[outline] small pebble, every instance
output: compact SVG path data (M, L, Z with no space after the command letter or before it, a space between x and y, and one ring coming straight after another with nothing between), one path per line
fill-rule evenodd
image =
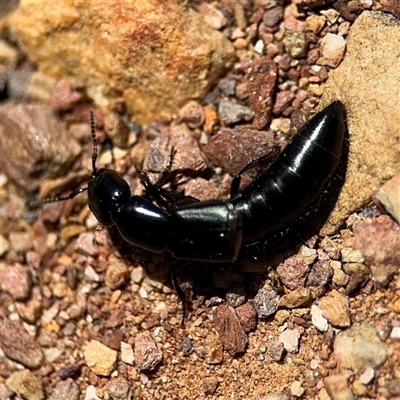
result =
M400 224L400 172L393 177L393 178L388 181L378 190L377 194L377 198L381 203L389 214Z
M122 341L120 345L121 349L121 360L125 363L129 365L133 365L134 363L134 352L132 346L128 343L126 343Z
M189 127L193 129L201 127L204 123L205 117L204 111L202 107L198 102L194 101L190 101L183 107L182 107L178 113L178 116L182 122L186 123Z
M392 380L388 381L386 385L385 385L389 393L394 396L400 396L400 378L396 378L394 379L390 379Z
M391 277L399 271L400 257L400 227L387 215L380 216L366 219L358 223L354 228L354 236L352 241L355 248L359 250L366 265L371 268L374 279L383 286L387 286L391 280Z
M51 400L59 400L63 399L68 400L79 400L80 393L80 389L77 383L73 379L69 378L64 381L58 382L54 390L48 399Z
M332 277L333 273L333 270L328 261L319 260L312 266L310 271L307 277L307 281L306 286L325 286L329 281Z
M396 340L400 340L400 327L396 326L397 327L393 327L390 334L390 338Z
M0 235L0 256L4 255L10 248L10 244L8 240L1 234Z
M212 28L218 30L226 26L227 22L227 21L223 13L212 5L207 3L201 3L200 8L199 6L199 11L204 17L205 22Z
M229 289L226 294L226 299L228 303L230 306L235 308L245 303L246 299L246 291L244 286L240 284L233 284Z
M10 247L15 251L21 253L25 253L29 250L32 249L33 243L30 232L11 232L9 236Z
M228 125L234 124L241 121L251 121L254 116L254 112L248 107L232 102L228 100L222 100L219 104L218 110L221 120Z
M0 261L0 287L5 291L9 293L14 299L18 301L22 301L28 299L31 293L32 284L30 275L28 267L17 263L13 265L9 265Z
M156 343L152 337L149 332L142 332L137 334L135 338L134 353L135 364L137 368L141 371L153 370L162 360L162 350L158 347Z
M322 40L322 52L323 56L330 60L332 62L332 66L335 67L339 65L343 58L345 52L346 46L345 39L341 36L330 33L327 33Z
M277 311L278 305L279 296L273 288L269 286L259 289L254 299L254 304L257 314L259 318L266 318L273 314Z
M98 250L95 239L95 236L93 232L82 232L78 237L75 242L75 246L74 246L77 251L86 256L97 257L99 253Z
M20 395L23 399L28 400L44 400L45 398L44 389L40 378L36 377L31 371L27 370L22 370L14 372L10 375L6 381L7 386L14 392Z
M317 306L312 304L311 309L312 324L321 332L326 332L328 329L329 325L327 320L323 315L323 313L321 309Z
M212 335L208 335L204 347L205 359L208 364L213 365L221 364L224 358L223 347L221 339L216 335L210 334Z
M210 396L214 395L218 387L218 380L214 378L208 378L203 381L203 391L205 395Z
M291 394L295 397L302 397L305 391L304 386L303 388L302 383L296 380L296 381L293 382L290 387Z
M1 157L0 162L0 169L5 173L25 191L33 192L45 178L49 178L66 173L80 152L80 146L74 139L68 136L68 132L47 104L33 104L23 103L15 104L3 102L0 108L0 123L2 131L0 138ZM57 139L54 139L54 132L57 132Z
M44 361L44 357L41 346L39 344L24 328L20 323L11 321L7 319L1 319L0 340L2 350L6 356L12 360L16 361L26 367L34 369L40 367ZM18 337L18 341L14 339Z
M321 31L325 24L326 20L326 18L322 15L318 15L314 14L307 17L306 22L306 28L311 31L317 34Z
M349 277L342 269L338 268L333 268L333 272L332 281L335 285L342 287L346 286L349 281Z
M275 6L277 7L268 8L270 9L266 10L263 16L263 24L266 26L271 28L275 26L282 20L283 16L283 7L279 6Z
M351 248L343 248L341 251L341 256L342 262L346 262L350 263L351 262L358 263L362 263L364 262L364 258L363 258L361 253L360 250L355 250Z
M371 367L367 367L365 371L360 375L359 380L363 385L369 385L373 380L375 376L375 372L373 368Z
M301 288L294 290L284 295L280 298L278 303L279 307L283 307L292 309L295 308L305 305L310 301L311 297L311 292L309 288Z
M95 386L91 385L89 385L86 389L85 396L83 400L101 400L99 396L97 396L97 391Z
M258 40L255 45L254 48L255 51L261 55L264 53L265 45L263 41L262 40Z
M128 278L129 274L129 269L125 263L115 257L110 257L109 264L106 272L105 279L105 284L113 290L114 290L124 285Z
M333 326L342 327L347 327L351 325L350 315L349 311L347 298L342 294L336 290L333 290L332 292L322 298L319 302L318 307L321 309L324 316Z
M296 329L286 329L285 331L281 333L279 337L279 341L282 343L285 349L288 353L297 353L299 348L300 334L300 332Z
M181 349L182 350L182 354L185 356L191 353L193 349L193 344L189 337L185 337L182 342Z
M66 111L71 109L78 103L83 100L84 96L84 92L82 91L76 90L77 84L73 79L69 78L62 78L56 83L50 96L49 103L51 107L54 111L61 112Z
M283 283L288 289L293 290L304 287L308 272L309 272L309 267L302 256L298 255L293 256L288 258L276 268L276 270Z
M256 329L257 323L257 314L254 306L252 302L248 302L240 306L235 309L235 312L239 320L241 325L246 333L250 332Z
M346 375L331 375L323 379L326 391L329 395L329 399L334 400L355 400L355 398L348 382L348 379Z
M117 378L113 379L106 384L105 389L106 393L107 393L111 400L118 400L133 399L132 394L132 388L129 382L121 376L117 377Z
M281 361L284 354L285 349L283 343L279 341L275 340L271 340L267 342L267 352L272 359L277 362Z
M216 309L214 313L214 326L220 337L224 348L232 356L236 356L244 352L247 346L248 341L247 336L240 322L233 309L225 304L221 304Z
M287 29L285 33L284 40L283 38L283 43L287 52L289 53L291 57L297 59L302 58L306 56L308 44L305 32L296 30L291 30Z
M106 376L110 375L114 369L117 358L117 351L111 349L100 342L96 340L91 340L84 350L84 356L86 363L92 371L94 373L97 375Z

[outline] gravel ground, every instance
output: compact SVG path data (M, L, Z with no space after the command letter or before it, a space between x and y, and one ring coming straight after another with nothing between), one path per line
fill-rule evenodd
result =
M316 0L233 2L220 0L210 3L195 0L190 6L203 16L206 25L221 33L233 48L223 58L235 60L207 86L202 98L166 106L164 113L153 108L138 121L129 112L128 97L110 100L108 109L93 102L93 84L79 76L45 76L46 57L37 61L14 20L2 22L1 92L0 253L0 399L249 399L253 400L326 399L400 399L400 198L399 93L400 65L396 51L400 34L400 10L396 1L320 1ZM297 232L262 260L241 259L236 264L176 263L169 253L154 254L127 246L111 231L101 227L89 209L85 193L63 202L55 202L30 210L25 201L65 194L86 185L91 169L92 146L88 121L90 108L95 113L99 151L98 166L109 165L127 180L133 193L145 194L137 172L144 170L154 182L165 167L173 146L175 151L168 188L203 200L228 197L232 177L253 159L282 148L315 111L321 108L321 95L325 104L339 97L346 105L349 130L349 160L332 213L325 222L325 202L314 209L314 231L300 241ZM182 325L182 304L168 277L172 266L176 267L179 284L186 296L187 315ZM72 52L75 42L65 38L65 53ZM255 175L244 175L241 184L246 185ZM158 90L173 92L167 85Z

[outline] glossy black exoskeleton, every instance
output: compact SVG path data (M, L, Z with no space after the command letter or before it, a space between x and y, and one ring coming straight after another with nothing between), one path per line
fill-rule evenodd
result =
M107 227L115 226L124 240L133 245L155 252L170 251L175 258L185 260L219 262L231 262L236 260L242 248L258 242L268 242L268 237L281 230L293 220L300 217L314 202L333 176L340 160L346 129L344 105L339 101L334 101L310 120L294 137L285 148L279 157L244 190L233 195L230 200L197 201L193 199L185 205L169 202L169 192L149 182L146 175L142 173L142 181L158 205L142 196L131 196L128 183L114 171L106 168L97 169L95 165L96 149L93 158L93 169L88 188L90 208L100 223Z
M145 173L140 173L141 180L150 198L139 196L131 196L129 184L114 170L96 167L97 153L97 145L93 113L91 113L91 129L94 148L92 159L92 171L87 188L80 188L66 197L50 199L56 201L69 199L88 189L88 204L98 221L106 227L118 231L119 235L129 244L154 252L162 252L168 250L176 259L225 263L236 261L241 250L248 248L258 248L255 258L263 256L269 240L307 212L332 179L339 164L344 143L346 130L345 113L344 105L339 101L334 101L316 115L294 136L277 159L250 184L240 192L236 192L241 173L236 176L232 185L233 193L229 200L199 201L188 196L180 196L162 188L162 177L157 184L152 184Z

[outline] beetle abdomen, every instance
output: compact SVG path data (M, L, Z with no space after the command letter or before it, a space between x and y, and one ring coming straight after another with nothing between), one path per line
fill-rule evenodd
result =
M288 223L302 215L307 208L311 206L328 183L338 166L341 155L346 128L344 105L339 101L335 101L316 115L298 132L271 166L246 188L231 199L233 206L239 210L242 215L243 225L243 241L254 241L263 239L267 234L284 229Z
M228 262L235 261L241 248L242 240L242 232L241 215L232 205L222 200L209 200L211 201L200 202L190 205L177 208L170 211L172 224L171 225L169 250L176 258L189 260L219 262Z

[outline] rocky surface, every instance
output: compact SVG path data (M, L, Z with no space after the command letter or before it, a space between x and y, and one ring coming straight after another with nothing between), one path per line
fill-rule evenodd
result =
M13 115L40 99L42 113L25 127L23 118L6 126L11 150L4 157L16 173L2 167L0 174L0 398L46 399L146 399L237 398L268 400L317 399L391 399L399 396L400 334L399 226L397 222L398 178L383 186L398 170L398 119L396 94L399 64L394 59L399 25L395 2L298 0L289 2L255 0L236 2L191 2L192 9L179 2L146 2L148 6L160 5L153 14L148 9L146 23L160 21L164 46L145 48L148 30L129 36L138 26L131 13L134 3L96 3L22 3L17 15L7 10L11 31L4 25L0 71L1 107ZM83 194L67 202L50 204L40 210L26 210L24 188L30 195L39 185L42 196L58 195L85 186L92 167L92 148L88 122L89 108L95 111L99 157L96 165L113 167L128 181L133 193L144 194L138 171L145 170L154 183L164 171L165 187L203 200L229 196L232 177L252 159L265 155L265 160L241 180L243 186L266 167L317 108L323 93L326 102L340 97L348 110L350 145L349 170L336 213L327 226L334 235L322 237L316 229L302 241L297 238L260 261L244 259L230 266L207 263L176 265L168 254L155 254L128 248L104 228L100 230ZM200 51L203 75L187 61L181 82L172 72L182 72L182 64L161 68L165 60L182 59L181 52L190 47L189 55ZM25 146L32 153L20 160L10 154L21 145L25 131L37 134L40 147ZM171 265L176 266L177 280L186 297L186 318L182 326L182 305L168 279ZM41 171L58 171L62 176L41 182L44 176L32 174L32 164L39 163L43 155L50 155ZM220 80L216 73L232 55L238 60ZM206 52L218 45L228 51L214 59ZM141 57L145 72L129 57ZM170 174L164 170L173 152ZM170 45L177 31L181 41ZM78 145L81 154L67 149ZM188 24L199 32L185 31ZM68 46L62 37L70 35ZM38 62L34 67L26 56ZM382 8L393 15L379 13ZM110 152L109 138L115 146Z
M221 33L204 23L203 17L181 2L152 0L144 3L129 2L105 3L92 2L82 3L64 2L54 9L51 2L39 2L21 1L17 10L9 16L9 24L13 33L32 60L39 64L41 74L54 79L70 76L86 88L88 94L99 106L106 107L121 97L138 122L149 122L157 115L170 115L175 112L189 100L202 98L208 89L234 58L233 46Z
M322 234L330 234L342 221L345 216L363 206L370 200L372 193L400 170L400 142L396 139L400 133L400 99L398 85L400 78L400 70L396 53L397 46L392 42L385 39L389 36L400 40L400 26L397 19L390 14L369 12L365 12L356 20L348 36L346 57L338 68L334 70L325 86L323 100L327 102L339 98L346 104L350 139L350 150L345 183L342 192ZM367 34L370 40L364 40Z

